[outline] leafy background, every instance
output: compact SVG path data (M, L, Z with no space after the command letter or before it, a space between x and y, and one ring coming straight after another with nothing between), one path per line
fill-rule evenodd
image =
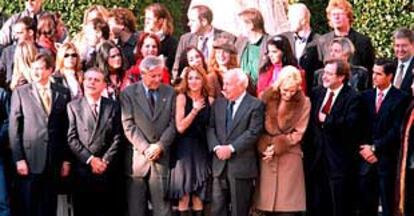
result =
M353 26L357 30L369 36L372 40L378 56L385 57L392 57L392 32L399 27L405 26L413 29L414 25L414 5L413 0L350 0L354 7L355 22ZM46 0L45 9L60 12L64 21L69 27L71 33L77 32L80 28L84 11L90 6L94 4L100 4L108 8L119 7L125 7L131 9L137 17L138 23L138 29L142 29L143 21L143 9L148 5L154 2L158 2L164 4L171 12L175 20L175 25L176 29L175 34L179 35L186 31L186 11L190 0L94 0ZM325 9L328 3L328 0L288 0L291 2L303 2L310 8L312 15L312 25L317 32L322 33L329 31L329 27L327 25ZM24 0L0 0L0 13L10 15L16 12L21 11L24 7Z

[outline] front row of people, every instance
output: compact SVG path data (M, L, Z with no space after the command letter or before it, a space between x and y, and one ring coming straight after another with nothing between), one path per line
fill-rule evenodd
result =
M340 59L327 60L322 77L323 85L310 93L310 99L304 95L301 71L291 65L282 69L276 82L261 94L261 101L246 92L249 79L240 69L230 69L223 74L222 97L213 98L203 70L190 67L184 69L183 80L176 89L162 83L164 64L162 57L147 56L139 64L142 81L125 88L120 95L120 104L101 95L106 87L105 74L96 67L86 71L83 78L84 96L71 101L70 91L49 79L53 69L52 59L48 54L40 53L35 58L31 71L32 83L16 88L11 98L9 137L18 176L16 183L21 206L19 215L56 215L56 186L59 178L74 174L74 203L75 215L121 215L113 207L117 171L122 168L119 158L121 151L125 160L127 215L149 215L148 202L150 200L153 216L172 215L171 199L178 200L178 210L181 215L190 215L190 205L194 214L202 216L206 200L211 203L211 215L247 216L252 206L266 214L297 215L305 211L311 216L352 215L356 212L365 216L376 215L379 196L385 215L397 210L411 216L411 197L412 185L405 183L411 180L412 172L404 168L412 166L410 130L414 118L405 121L404 140L400 153L400 128L409 97L391 85L395 68L392 62L383 60L377 61L373 69L373 81L376 88L359 94L347 84L350 74L349 63ZM393 202L395 187L398 191L399 204ZM357 202L352 199L357 191L362 192ZM394 177L398 170L398 182Z

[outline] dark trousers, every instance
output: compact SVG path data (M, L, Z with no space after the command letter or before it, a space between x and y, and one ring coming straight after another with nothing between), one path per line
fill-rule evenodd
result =
M231 204L231 216L248 216L250 210L253 192L254 192L254 178L241 179L230 177L226 175L219 177L214 177L213 181L212 190L212 194L211 215L218 216L227 216L229 211L229 204Z
M172 216L172 210L171 205L169 201L165 199L165 194L166 178L158 174L152 167L147 177L128 177L126 185L126 193L128 206L127 209L127 216L145 216L149 215L148 206L148 201L150 201L152 205L152 216Z
M394 198L395 183L393 175L379 175L376 169L372 169L365 175L361 175L359 178L359 215L362 216L378 216L378 212L379 198L381 199L382 212L382 216L392 216L392 213Z
M341 176L332 177L328 172L327 166L321 161L312 171L309 175L308 185L307 189L309 194L308 199L308 215L313 216L348 216L352 215L352 204L350 200L350 193L354 192L351 187L350 176L345 175Z
M88 166L77 166L75 169L75 184L73 196L74 212L76 216L114 216L118 215L114 210L115 201L114 200L112 186L113 188L113 182L112 177L109 173L105 173L101 175L97 175L93 174Z
M17 181L19 193L19 198L20 202L19 207L18 214L22 216L56 216L57 208L57 204L56 181L52 177L47 175L41 174L30 174L27 176L19 176Z
M405 215L403 216L414 216L414 183L413 185L414 179L414 170L411 169L407 169L406 174L405 187L406 191L405 192Z

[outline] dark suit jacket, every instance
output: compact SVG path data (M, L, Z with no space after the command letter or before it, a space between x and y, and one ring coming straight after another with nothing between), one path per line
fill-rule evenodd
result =
M175 93L172 87L162 84L158 90L158 98L156 101L154 114L152 117L150 110L142 80L138 83L128 86L121 94L120 98L122 110L122 122L125 134L127 138L132 145L129 145L126 150L126 174L141 177L146 176L150 169L156 168L160 174L164 176L168 175L170 148L176 133L175 124ZM154 162L151 162L145 159L143 152L152 144L159 144L163 149L163 153L160 159Z
M121 143L121 116L119 104L102 96L97 122L94 118L91 108L86 99L87 98L80 98L69 103L67 107L69 121L68 140L69 147L81 163L86 164L87 161L92 155L103 159L111 164L118 151L118 148Z
M9 144L8 133L9 123L10 103L10 93L4 89L0 87L0 158L2 158L9 149Z
M343 177L347 174L355 159L361 137L359 127L361 105L360 100L355 91L345 84L336 99L332 107L329 115L327 115L324 123L320 123L318 117L327 89L322 87L314 89L311 96L312 105L308 135L311 141L311 146L307 146L304 150L306 149L305 156L310 164L310 171L312 171L321 160L326 160L327 164L327 173L329 177Z
M221 97L217 99L212 106L210 118L210 124L207 131L207 136L209 148L212 153L215 146L231 144L235 148L235 152L232 154L231 158L225 161L219 160L215 154L213 158L213 176L217 177L222 175L227 165L227 174L235 178L254 178L258 176L256 145L259 137L262 133L264 121L264 106L262 102L247 93L241 103L234 116L232 127L227 135L226 130L225 118L228 100Z
M400 145L400 129L404 113L409 103L409 96L392 86L383 101L378 113L376 113L376 89L371 89L363 92L361 96L366 116L366 129L363 144L375 145L375 154L378 159L378 163L373 165L370 164L363 160L360 168L360 174L367 174L370 168L378 164L378 172L382 174L393 174L397 165L396 162L398 154L398 150Z
M192 46L197 47L198 37L196 34L189 32L181 36L178 44L173 67L173 71L178 71L181 57L187 47ZM222 36L226 37L230 39L230 41L235 41L236 37L233 35L229 33L219 29L214 28L214 38L216 38L220 36ZM180 70L179 73L181 72Z
M301 68L305 70L306 74L306 80L308 89L312 89L315 71L323 67L323 63L320 59L320 53L318 49L318 43L320 35L312 31L309 36L307 40L305 48L298 62ZM283 35L287 37L290 43L294 56L296 56L295 51L295 33L293 32L286 32L281 35Z
M35 174L40 174L45 172L56 171L60 169L63 160L69 160L69 154L66 136L67 136L68 122L66 108L67 103L71 100L69 90L51 82L52 102L51 113L48 115L42 105L40 97L34 83L20 86L12 93L9 130L9 135L14 161L26 160L28 164L30 173Z
M351 28L349 33L347 37L351 40L355 48L355 52L351 60L352 65L362 66L371 71L374 64L375 56L375 51L371 42L370 38L358 32ZM335 36L333 31L321 36L319 40L319 45L322 52L322 62L329 54L329 43L333 40Z
M414 59L413 57L409 64L407 70L400 87L401 90L409 94L410 95L412 95L411 85L412 85L414 78ZM397 70L395 74L397 74L397 73L399 69L397 67Z

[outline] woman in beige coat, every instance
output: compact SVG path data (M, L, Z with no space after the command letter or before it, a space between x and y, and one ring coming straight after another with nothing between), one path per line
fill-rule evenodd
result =
M263 93L262 99L266 106L265 117L265 131L260 140L258 146L259 153L261 154L260 167L261 169L260 180L257 188L255 200L255 208L266 215L273 215L294 216L305 211L306 207L304 175L302 159L303 155L301 148L302 139L308 123L311 104L309 98L305 96L301 88L302 80L300 72L298 69L292 66L286 66L282 70L275 84Z

